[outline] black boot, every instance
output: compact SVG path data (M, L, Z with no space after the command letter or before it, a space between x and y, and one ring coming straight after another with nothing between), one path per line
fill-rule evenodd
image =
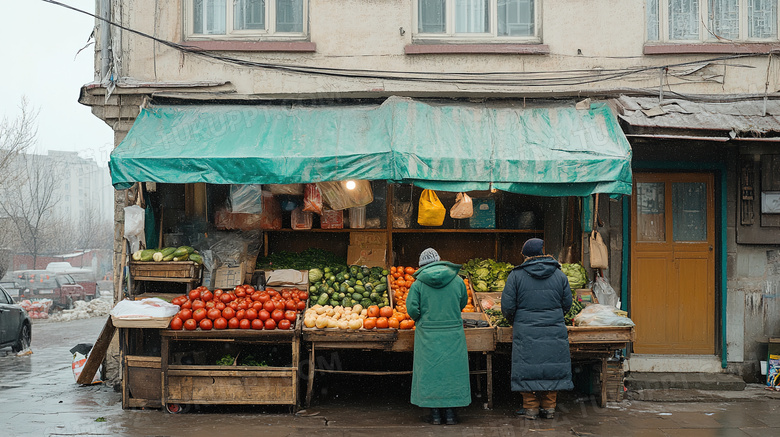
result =
M429 420L430 423L434 425L441 425L442 421L441 412L439 408L432 408Z
M448 407L445 411L445 423L448 425L454 425L458 423L456 417L454 409Z

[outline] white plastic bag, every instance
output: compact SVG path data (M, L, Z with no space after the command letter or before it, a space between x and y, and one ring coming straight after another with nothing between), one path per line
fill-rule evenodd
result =
M263 212L262 195L262 186L259 184L250 184L248 185L231 185L230 190L230 200L231 212L236 213L259 214Z
M371 187L370 182L366 180L357 180L353 181L341 181L321 182L316 184L321 193L323 199L329 206L331 210L342 210L353 207L363 206L367 205L373 201L373 193Z
M600 304L615 307L617 306L619 299L615 291L611 286L606 278L601 275L597 275L596 280L592 288Z
M137 301L126 299L121 301L110 311L110 315L119 319L134 319L163 318L172 317L177 314L180 309L179 305L175 305L158 298L148 298Z
M598 304L592 304L587 306L578 314L574 318L572 323L576 326L634 326L635 324L630 318L621 316L615 313L615 308L606 305Z
M473 216L473 203L471 197L464 193L458 193L456 197L455 203L450 210L450 217L454 219L462 219L469 218Z
M137 205L133 205L124 208L124 213L125 217L124 224L124 237L130 242L130 253L134 253L140 249L140 244L145 242L145 233L144 229L145 217L145 210Z

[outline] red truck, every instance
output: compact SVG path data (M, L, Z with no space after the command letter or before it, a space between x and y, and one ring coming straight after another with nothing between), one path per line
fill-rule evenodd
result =
M25 271L16 272L20 284L19 299L36 299L45 298L52 299L54 304L62 308L69 309L73 307L73 302L80 300L87 300L87 296L84 288L75 281L71 275L42 270L27 270Z

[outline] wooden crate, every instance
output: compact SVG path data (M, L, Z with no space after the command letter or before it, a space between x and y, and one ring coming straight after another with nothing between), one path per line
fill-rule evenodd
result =
M489 326L490 327L478 328L465 328L464 330L466 338L467 349L469 352L490 351L495 351L496 331L495 327ZM483 313L478 313L461 313L463 319L481 320L489 323L488 317Z
M192 261L164 262L145 262L131 261L129 265L131 278L138 281L186 282L189 280L193 281L200 278L201 269L201 265Z
M162 408L161 398L162 396L161 387L162 382L161 363L161 358L157 357L137 356L129 355L124 357L125 374L123 380L123 408Z
M496 334L496 343L512 343L513 336L511 327L505 327L495 326ZM484 312L481 300L485 298L500 300L502 293L500 292L478 292L474 294L480 312ZM492 309L500 310L500 304Z
M256 404L295 405L297 401L296 390L297 368L269 367L263 368L240 366L234 366L227 369L222 366L169 366L167 386L168 390L167 402L186 404Z
M606 375L599 374L600 384L606 384L606 400L612 402L618 402L624 400L624 375L622 362L615 360L613 361L607 361L606 366L607 370Z
M634 327L608 326L568 326L569 340L570 344L585 343L613 344L617 345L617 349L624 347L625 343L634 341L635 337Z

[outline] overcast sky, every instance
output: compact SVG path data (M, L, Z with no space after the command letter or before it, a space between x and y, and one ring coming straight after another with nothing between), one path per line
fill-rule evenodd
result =
M0 79L0 118L17 118L22 96L26 96L31 106L39 110L38 123L37 152L44 153L48 150L78 151L82 157L95 159L101 166L106 166L113 143L113 132L105 123L91 114L90 108L78 103L79 90L81 86L93 80L94 44L78 53L87 43L94 26L94 18L40 0L0 0ZM90 12L94 12L95 0L59 0L59 1Z

